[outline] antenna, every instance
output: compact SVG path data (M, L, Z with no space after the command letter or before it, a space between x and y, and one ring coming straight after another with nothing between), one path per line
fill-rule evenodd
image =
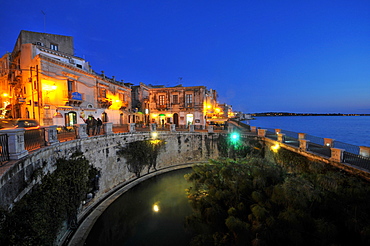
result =
M44 33L46 33L46 15L44 11L42 9L41 11L44 16Z

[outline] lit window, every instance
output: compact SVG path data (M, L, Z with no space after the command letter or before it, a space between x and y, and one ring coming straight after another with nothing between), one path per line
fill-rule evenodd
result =
M165 96L163 95L159 95L159 105L165 105Z
M186 94L185 99L185 103L187 104L191 104L192 103L192 99L193 95L191 94Z

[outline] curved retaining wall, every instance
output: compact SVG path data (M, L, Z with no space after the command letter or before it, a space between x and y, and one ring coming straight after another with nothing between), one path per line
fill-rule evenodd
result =
M81 151L89 162L93 166L100 170L99 189L92 202L98 201L113 189L136 178L134 174L129 172L124 158L120 157L116 154L118 147L130 142L149 139L151 134L148 132L144 133L124 133L92 137L83 139L79 139L54 145L34 151L27 156L11 165L3 174L0 178L0 205L2 208L9 209L26 194L40 181L39 175L34 174L41 171L45 174L54 172L56 160L63 157L67 158L77 151ZM217 143L218 133L196 132L192 133L186 132L163 133L159 132L158 138L167 141L164 147L160 152L157 161L157 169L165 168L179 164L191 163L201 161L206 161L210 158L217 158L218 154ZM144 170L143 174L148 172L148 170Z

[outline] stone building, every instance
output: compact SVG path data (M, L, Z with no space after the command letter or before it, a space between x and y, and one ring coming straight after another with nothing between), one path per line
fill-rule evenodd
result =
M132 102L132 110L134 113L134 118L130 119L129 123L142 123L146 125L150 124L149 109L149 101L150 87L143 83L138 84L140 85L135 86L131 86L132 92L131 96Z
M0 93L1 91L0 98L0 117L5 117L7 112L10 112L11 107L10 98L10 93L9 95L10 89L9 77L10 65L10 53L7 53L1 57L0 60Z
M87 61L74 55L73 37L26 31L21 31L9 60L9 68L5 69L7 74L0 73L0 82L7 80L8 88L0 84L2 93L8 93L10 102L7 106L8 116L15 118L35 118L43 125L63 125L68 126L84 122L90 115L115 124L127 124L131 114L131 89L123 83L94 72ZM0 61L0 65L6 62L8 56L4 55Z
M207 122L207 118L211 116L217 107L217 91L210 89L208 89L204 86L196 86L184 87L180 85L172 87L156 86L149 85L149 105L150 123L156 123L160 126L168 124L174 124L177 126L185 126L192 124L201 128L205 127Z

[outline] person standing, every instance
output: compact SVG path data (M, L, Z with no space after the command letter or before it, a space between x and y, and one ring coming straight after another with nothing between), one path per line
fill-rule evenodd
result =
M92 133L93 136L96 135L97 121L92 115L91 123Z
M85 122L87 126L86 130L87 128L86 132L88 136L90 134L91 124L91 120L90 115L85 121Z
M102 124L102 122L100 118L97 118L96 134L97 135L101 134L100 133L100 131Z

